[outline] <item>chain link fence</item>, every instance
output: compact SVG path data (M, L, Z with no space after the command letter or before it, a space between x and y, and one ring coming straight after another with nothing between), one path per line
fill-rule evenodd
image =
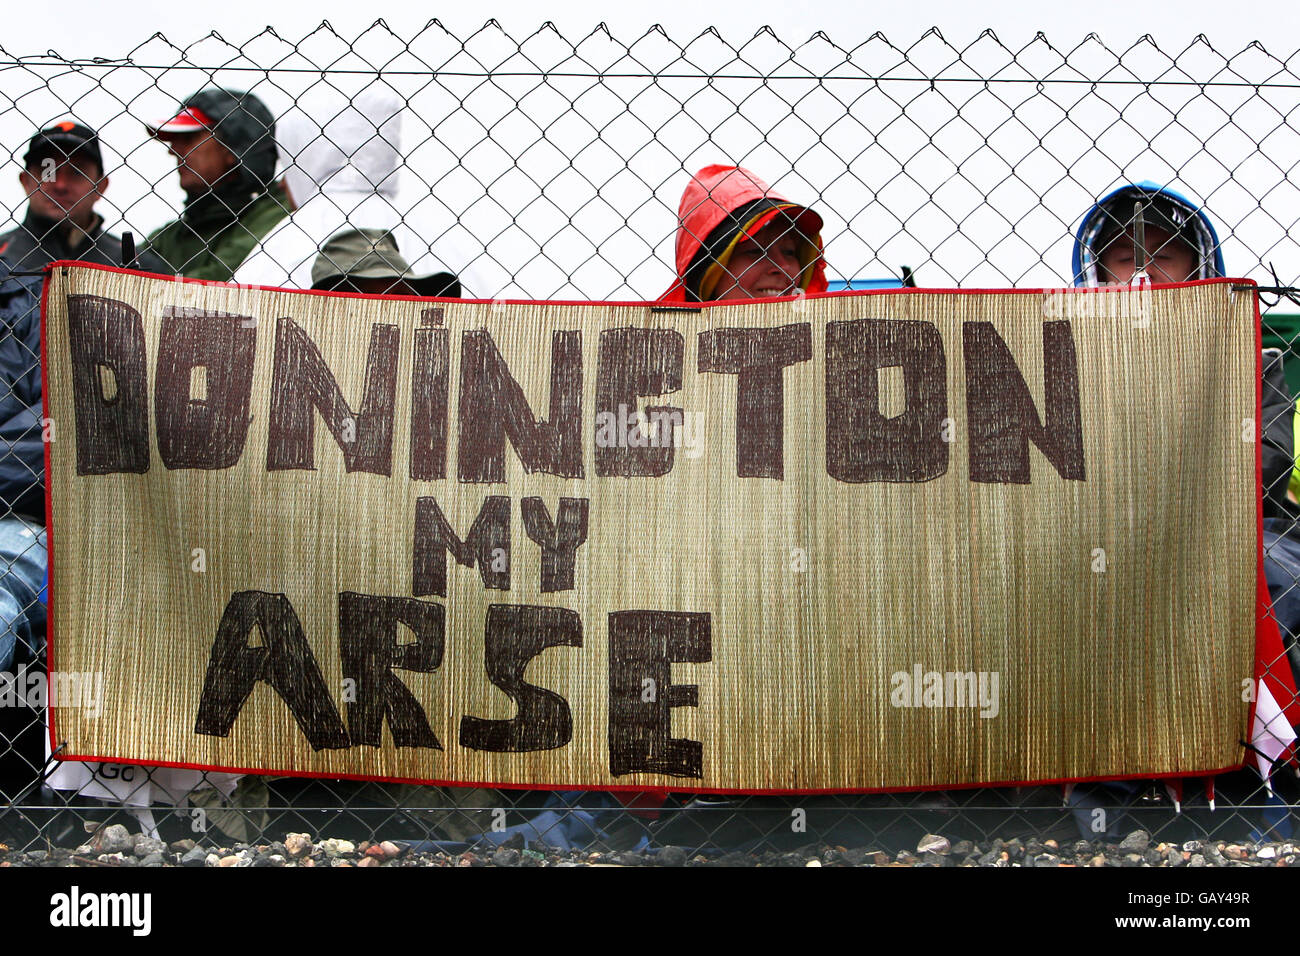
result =
M15 161L0 182L0 207L22 224L38 170L25 156L34 131L69 119L98 130L105 183L91 197L108 233L132 232L137 244L177 217L186 200L173 155L145 129L173 117L195 91L215 86L254 92L275 116L288 197L277 219L304 201L284 163L332 146L334 129L354 135L334 173L342 182L367 154L387 154L393 168L357 191L319 189L337 224L357 225L379 203L414 274L454 273L466 298L651 300L672 282L678 199L692 172L710 164L742 165L823 217L827 273L834 289L903 283L939 288L1053 287L1072 284L1075 229L1097 198L1129 182L1151 180L1188 196L1217 227L1227 274L1288 288L1300 282L1300 193L1291 178L1300 154L1300 54L1251 46L1225 53L1203 37L1181 49L1162 49L1149 37L1112 49L1094 36L1066 49L1042 35L1014 48L989 31L956 45L934 30L904 46L885 38L779 37L766 29L740 40L712 31L680 38L661 28L621 39L602 26L583 37L564 37L548 23L527 36L511 36L492 20L471 36L455 37L435 21L415 36L398 36L381 21L353 39L325 25L294 41L269 29L239 45L214 34L183 48L155 34L121 59L74 60L0 49L0 139ZM586 849L677 845L708 853L822 844L911 850L926 832L962 839L1097 839L1144 827L1158 839L1289 837L1297 783L1290 768L1275 774L1272 791L1250 770L1187 785L1180 795L1158 782L852 796L616 798L612 795L431 787L229 775L108 765L59 769L49 758L44 712L21 698L0 711L0 842L16 848L83 844L88 830L115 819L171 839L258 844L298 831L350 839L427 841L446 846L513 839ZM6 354L12 398L39 372L30 273L45 263L38 252L9 266ZM8 666L34 676L44 665L39 584L29 594L16 589L3 613L18 644ZM24 509L22 492L41 494L39 472L5 496L14 544L5 561L43 557L40 510ZM1281 296L1265 316L1264 343L1289 351L1300 327ZM99 226L88 219L65 237L75 252ZM282 286L303 262L279 262ZM1274 598L1300 599L1291 577ZM34 437L39 420L8 441Z

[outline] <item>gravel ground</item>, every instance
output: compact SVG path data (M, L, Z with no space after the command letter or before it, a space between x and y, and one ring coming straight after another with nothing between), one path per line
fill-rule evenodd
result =
M314 840L306 833L288 833L282 841L256 845L238 844L228 847L197 846L191 839L165 843L114 824L96 831L86 844L72 849L14 851L0 843L0 867L47 866L100 867L144 866L231 867L464 867L468 866L541 867L608 866L802 866L1159 867L1296 866L1300 851L1291 843L1232 843L1220 841L1154 844L1146 831L1136 830L1119 842L990 840L980 843L934 835L923 836L914 851L901 851L894 855L870 847L812 846L797 851L699 852L672 846L639 851L598 852L560 851L541 845L525 846L521 837L500 847L451 853L403 842L357 843L339 839Z

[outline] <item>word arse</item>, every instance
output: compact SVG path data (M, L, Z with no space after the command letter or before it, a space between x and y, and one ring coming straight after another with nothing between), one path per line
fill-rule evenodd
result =
M1236 765L1247 713L1239 683L1252 673L1256 574L1256 382L1254 300L1217 281L1152 291L1137 325L1121 302L1084 320L1037 292L842 294L699 309L349 297L169 281L102 267L55 264L47 274L44 321L52 557L50 667L103 675L101 717L56 705L51 733L62 757L259 772L541 787L851 790L1206 772Z

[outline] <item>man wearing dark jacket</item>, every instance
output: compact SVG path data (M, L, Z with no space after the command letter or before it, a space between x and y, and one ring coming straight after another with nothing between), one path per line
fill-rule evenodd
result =
M146 254L123 262L121 239L104 232L104 220L94 209L108 185L98 134L87 126L69 120L38 131L27 146L18 178L27 196L27 212L18 228L0 236L0 672L39 658L46 613L39 596L45 575L45 440L54 436L45 432L40 387L40 277L38 271L57 259L75 259L103 265L132 265L150 272L164 272L164 264Z
M124 263L122 241L104 231L104 220L93 209L109 184L96 131L70 120L38 131L29 142L19 179L28 197L28 209L20 226L0 236L0 672L39 657L46 612L39 599L46 567L44 536L44 441L47 437L43 420L40 366L40 275L32 275L54 260L78 260L113 266L130 265L150 271L164 271L163 263L146 255Z
M93 209L109 184L96 131L76 122L64 121L35 133L24 156L20 182L28 198L28 209L20 226L0 236L0 259L5 273L38 271L51 261L68 259L114 266L132 265L123 261L122 241L104 231L104 220ZM148 271L164 271L162 260L145 255L133 265Z
M176 159L181 186L187 197L182 216L150 236L149 248L167 262L173 270L187 277L227 282L256 245L293 207L284 186L274 180L277 152L274 119L264 104L253 94L210 87L190 97L174 117L148 129L150 135L163 141Z

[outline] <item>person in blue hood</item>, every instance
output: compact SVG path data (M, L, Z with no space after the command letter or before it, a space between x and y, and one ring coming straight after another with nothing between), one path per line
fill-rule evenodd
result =
M1226 272L1218 234L1204 209L1173 190L1149 181L1117 188L1097 202L1083 218L1077 234L1072 261L1073 281L1076 286L1129 285L1141 264L1153 285L1224 277ZM1300 543L1300 508L1286 493L1295 464L1294 405L1285 382L1281 352L1271 348L1263 353L1262 463L1266 549L1271 535L1293 534ZM1294 577L1288 573L1278 579L1294 597L1300 622L1300 587L1300 561L1296 561ZM1139 264L1137 234L1143 232L1145 256ZM1300 651L1296 652L1292 667L1300 667Z
M1117 188L1094 204L1081 221L1074 248L1072 267L1075 286L1128 285L1137 270L1136 241L1139 211L1143 227L1146 271L1153 284L1165 284L1225 276L1224 263L1217 233L1204 211L1179 193L1149 181Z
M1227 275L1219 237L1205 209L1177 192L1150 181L1121 186L1100 199L1083 217L1076 236L1072 261L1073 284L1080 287L1128 286L1142 268L1153 286L1222 277ZM1262 453L1264 570L1272 604L1293 673L1300 679L1300 560L1300 507L1286 495L1294 464L1294 402L1287 389L1280 351L1271 348L1262 354ZM1097 836L1089 830L1098 803L1096 787L1076 787L1070 798L1082 837ZM1111 792L1110 804L1117 792L1137 792L1131 781L1102 785L1101 792Z

